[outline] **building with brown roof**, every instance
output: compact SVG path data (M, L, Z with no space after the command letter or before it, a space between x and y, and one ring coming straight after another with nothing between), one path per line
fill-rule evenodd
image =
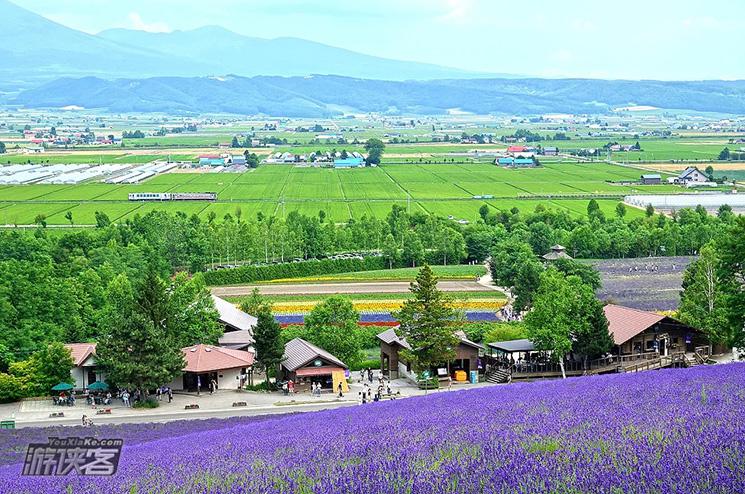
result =
M404 360L399 354L401 349L411 350L410 346L405 339L398 336L395 328L391 328L377 335L380 345L381 371L390 379L396 379L406 377L416 382L418 378L412 367L411 363ZM467 379L471 379L471 371L479 372L479 353L483 346L469 340L462 331L456 331L455 335L459 338L455 359L451 362L443 364L430 370L431 374L444 379L448 378L448 368L450 372L450 377L456 378L463 375L457 371L464 371Z
M692 352L697 344L705 343L703 336L699 331L680 322L668 316L613 304L609 304L604 307L604 312L609 324L609 331L612 335L618 354L628 354L658 351L661 356L677 352Z
M573 258L566 253L566 247L557 244L552 246L550 252L542 256L544 260L569 259Z
M253 351L254 340L253 335L253 331L257 323L257 318L242 311L233 304L219 297L212 295L213 302L218 314L218 321L223 325L224 333L220 338L218 342L220 346L232 349Z
M92 383L98 381L104 381L105 375L98 367L95 357L96 343L73 343L63 345L70 350L73 361L73 367L71 370L71 374L74 380L75 389L82 390L86 389Z
M344 393L348 391L347 377L348 367L344 362L325 350L301 338L294 338L285 345L285 350L280 368L280 375L281 379L294 382L296 391L308 391L313 383L321 384L321 388L330 389L336 391L340 382Z
M212 380L216 382L219 389L239 389L245 384L250 382L254 363L254 352L225 348L210 345L198 344L181 349L186 364L183 370L183 374L175 379L170 385L173 390L203 391L209 389L209 385Z

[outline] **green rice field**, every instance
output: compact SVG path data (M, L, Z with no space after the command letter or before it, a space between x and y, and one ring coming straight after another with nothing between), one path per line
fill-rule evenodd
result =
M478 218L478 210L484 203L495 209L518 208L523 211L532 211L538 204L576 214L584 214L588 200L596 196L603 211L612 215L616 205L625 195L637 193L683 193L683 188L669 185L650 186L622 185L618 182L637 180L642 172L634 168L597 162L593 163L548 163L536 169L506 169L485 163L463 164L389 164L378 167L344 170L276 165L265 165L241 174L219 173L169 173L157 176L141 184L127 185L92 183L73 185L28 185L0 186L0 225L31 224L38 214L46 215L47 224L68 224L65 213L70 210L75 225L93 224L96 210L105 212L113 222L158 209L205 216L213 212L220 218L239 209L244 218L258 214L285 216L293 211L315 216L322 209L332 221L341 222L366 215L384 217L395 203L413 212L424 212L471 221ZM133 192L217 192L219 202L133 203L128 201L128 194ZM629 208L628 219L643 213Z

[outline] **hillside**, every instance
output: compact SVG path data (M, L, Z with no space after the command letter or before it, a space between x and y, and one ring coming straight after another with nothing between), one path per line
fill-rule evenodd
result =
M314 117L334 115L336 107L345 107L360 112L377 112L395 114L441 114L453 109L476 113L536 114L553 112L580 113L601 113L613 107L635 104L665 108L730 113L745 113L745 81L706 81L692 82L624 81L581 79L457 79L430 81L386 81L335 76L291 77L252 77L227 76L194 78L168 77L108 80L93 77L60 79L20 94L12 103L30 107L59 107L74 105L90 108L103 108L112 111L195 113L216 112Z
M487 387L355 406L335 410L261 419L240 417L224 420L197 420L155 424L99 425L93 428L67 427L63 436L124 438L124 448L116 476L19 476L26 446L60 434L60 428L6 430L0 437L0 479L7 492L205 492L406 493L429 494L493 492L630 493L736 493L745 489L745 443L742 438L745 425L745 364L723 364L686 370L678 369Z

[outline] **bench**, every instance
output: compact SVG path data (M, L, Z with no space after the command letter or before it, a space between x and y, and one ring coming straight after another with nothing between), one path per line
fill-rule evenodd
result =
M97 415L106 414L110 414L112 413L112 409L110 408L106 408L104 409L98 409L96 412Z
M247 402L243 401L238 401L240 402L233 402L232 405L234 407L243 407L247 406Z
M0 421L0 429L15 429L15 421L13 420L2 420L4 421Z
M53 412L49 414L49 418L54 418L65 417L64 412Z
M184 407L186 410L199 409L199 404L188 404L190 405L185 405L185 407Z

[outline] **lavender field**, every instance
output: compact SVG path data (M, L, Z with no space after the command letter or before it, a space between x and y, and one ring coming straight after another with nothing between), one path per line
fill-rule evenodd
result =
M24 444L50 435L90 433L82 428L0 431L0 490L4 492L199 493L449 493L745 493L745 363L683 369L510 385L451 392L331 411L254 420L240 419L94 428L96 435L126 439L118 474L113 477L95 480L80 477L30 478L20 476Z

